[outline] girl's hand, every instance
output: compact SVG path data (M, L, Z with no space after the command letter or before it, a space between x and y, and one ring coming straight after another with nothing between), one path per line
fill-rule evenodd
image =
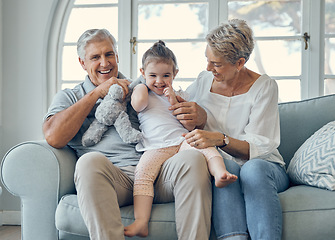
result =
M169 85L163 90L164 96L166 96L167 97L171 105L173 105L179 102L177 101L179 100L177 100L175 92L170 83L166 84Z

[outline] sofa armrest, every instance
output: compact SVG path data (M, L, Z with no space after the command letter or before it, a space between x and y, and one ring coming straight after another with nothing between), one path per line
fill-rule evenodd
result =
M73 150L68 147L61 149L56 149L48 145L46 141L34 141L32 142L25 142L18 145L9 150L4 157L1 166L1 179L6 189L14 195L19 196L21 200L21 217L22 233L23 239L47 239L49 240L58 239L58 233L55 227L55 212L58 202L63 195L70 193L75 193L74 179L73 176L77 158Z

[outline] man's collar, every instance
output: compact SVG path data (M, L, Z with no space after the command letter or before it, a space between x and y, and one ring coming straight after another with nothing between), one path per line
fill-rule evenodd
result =
M91 81L88 75L85 77L85 79L83 85L83 87L86 93L88 93L95 89L96 87Z

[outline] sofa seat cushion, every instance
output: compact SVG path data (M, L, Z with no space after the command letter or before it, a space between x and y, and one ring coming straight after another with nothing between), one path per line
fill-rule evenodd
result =
M321 128L305 141L303 145L296 151L289 165L287 171L293 183L300 184L304 184L331 190L335 190L335 121L332 121Z
M78 205L77 196L73 194L69 195L66 195L62 197L57 207L55 217L56 227L59 231L79 236L84 236L88 238L89 234L85 224L80 212ZM164 204L153 204L150 222L149 223L149 237L145 239L155 239L170 240L177 239L177 236L175 222L174 203L166 203ZM134 221L133 206L121 207L121 214L122 222L125 226L130 224ZM144 239L140 238L134 237L130 239Z
M291 187L287 190L279 194L283 213L283 239L291 240L292 239L296 240L315 239L334 239L335 233L334 223L335 221L335 192L305 185L300 185Z
M335 192L330 191L314 187L303 185L294 186L279 194L280 199L283 213L288 212L311 211L316 211L335 210Z

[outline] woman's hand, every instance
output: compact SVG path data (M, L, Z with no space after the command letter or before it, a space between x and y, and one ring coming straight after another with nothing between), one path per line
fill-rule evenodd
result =
M175 115L180 122L187 130L191 131L196 128L198 128L202 129L204 126L206 122L207 118L207 114L205 110L196 103L194 102L188 102L179 96L176 96L179 103L173 105L168 109L173 111L173 115Z
M222 146L224 142L224 135L219 132L212 132L196 129L192 131L183 135L185 139L189 145L196 148L201 149L209 147ZM245 160L249 160L250 155L249 150L250 147L248 141L243 141L229 137L229 144L225 146L221 149L232 156Z
M183 135L188 144L196 148L201 149L209 147L213 147L222 145L223 143L223 136L221 133L217 132L211 132L203 130L197 129Z

